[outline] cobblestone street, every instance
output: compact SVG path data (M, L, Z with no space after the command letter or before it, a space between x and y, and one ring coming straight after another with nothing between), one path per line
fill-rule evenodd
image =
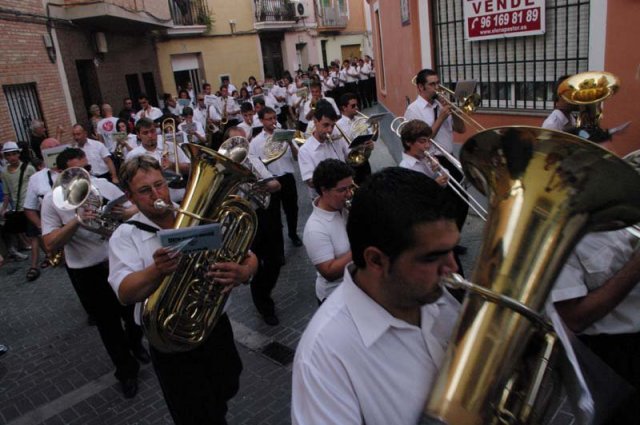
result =
M0 423L14 425L47 424L172 424L152 367L148 365L141 369L139 379L140 388L136 397L130 400L123 399L119 384L112 375L113 367L101 343L95 327L88 326L87 318L63 268L46 269L38 280L27 283L25 276L28 266L26 262L8 263L0 269L0 342L9 346L11 350L0 359ZM230 424L290 424L291 362L292 354L305 327L316 309L314 286L315 273L303 248L294 248L286 239L286 264L282 270L278 284L273 294L281 324L274 327L266 325L253 307L249 288L242 286L235 289L228 311L233 325L238 348L244 364L240 390L229 406L228 420ZM469 271L480 241L482 222L471 215L463 233L463 244L469 247L468 255L463 256L465 269ZM373 169L393 164L392 158L397 152L397 143L386 129L383 133L384 143L379 145L372 158ZM304 188L300 186L300 235L310 211L310 204Z

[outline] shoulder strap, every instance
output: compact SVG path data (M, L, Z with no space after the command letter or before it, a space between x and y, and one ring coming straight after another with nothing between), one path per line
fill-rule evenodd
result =
M157 228L147 224L140 222L136 220L129 220L123 223L125 224L129 224L134 226L143 231L145 231L151 233L157 233L160 229Z
M29 165L28 162L23 162L20 168L19 182L18 185L17 198L14 206L16 211L18 211L21 192L23 181L24 174L27 167Z

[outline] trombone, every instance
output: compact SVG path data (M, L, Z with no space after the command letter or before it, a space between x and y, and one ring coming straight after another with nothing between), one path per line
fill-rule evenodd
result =
M452 177L448 176L447 184L455 194L461 198L483 221L487 221L487 211L478 200L475 199L466 189L463 184ZM430 138L430 143L464 175L464 171L459 160L446 150L434 140ZM424 153L428 163L427 165L438 175L446 172L435 156L427 150ZM397 136L401 138L401 129L409 120L401 116L395 118L390 125L391 129Z
M461 107L453 100L448 97L450 96L456 98L455 92L448 88L440 84L437 85L436 92L438 98L451 107L451 112L465 123L473 127L477 131L482 131L486 129L477 121L470 116L481 105L481 96L477 93L473 93L468 96L461 99L462 103ZM417 85L417 75L412 78L411 82L413 85Z
M178 146L176 138L176 122L174 118L167 118L161 122L161 132L163 140L163 145L162 158L168 159L169 152L168 139L170 138L174 148L173 150L175 170L163 170L163 174L168 181L171 188L182 188L186 187L186 181L181 174L179 169L178 150Z

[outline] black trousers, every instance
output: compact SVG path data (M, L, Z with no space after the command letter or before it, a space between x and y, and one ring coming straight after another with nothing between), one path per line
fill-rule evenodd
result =
M122 306L119 302L108 281L108 263L105 262L88 268L74 269L67 267L67 271L73 286L83 306L94 319L102 341L112 361L116 368L115 375L117 379L122 380L136 377L140 366L130 350L141 343L142 331L140 327L135 324L133 316L134 306Z
M583 335L579 336L580 340L613 370L630 384L636 391L625 400L620 400L621 404L612 416L605 423L610 425L638 423L640 416L640 333L633 334L615 334Z
M371 104L370 94L369 79L365 80L360 80L357 84L358 94L359 100L360 98L360 103L363 109L370 107L372 103Z
M282 207L286 217L288 234L290 238L297 235L298 209L298 198L295 177L291 172L278 177L278 180L281 186L280 195Z
M288 124L287 120L289 112L288 111L288 105L286 105L281 107L281 112L277 116L277 120L280 124L283 130L284 129L288 129Z
M164 353L157 350L152 346L150 350L153 364L166 402L175 424L179 425L226 424L227 401L237 393L239 388L239 379L242 369L242 363L234 342L232 329L227 315L223 314L205 341L193 350L180 353Z
M373 102L378 103L377 94L377 89L376 78L374 77L370 77L368 81L370 82L371 92L371 96L373 100Z
M258 258L259 262L258 269L250 284L252 297L255 307L261 315L271 315L275 313L275 305L271 293L277 282L281 268L284 263L284 246L280 208L281 201L279 193L272 193L270 205L267 209L260 208L256 210L258 218L258 228L252 246L252 250Z

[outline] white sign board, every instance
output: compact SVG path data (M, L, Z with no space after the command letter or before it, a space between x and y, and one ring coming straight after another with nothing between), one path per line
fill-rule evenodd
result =
M509 37L517 37L542 34L545 32L545 0L464 0L463 12L464 16L464 22L465 40L473 41Z

